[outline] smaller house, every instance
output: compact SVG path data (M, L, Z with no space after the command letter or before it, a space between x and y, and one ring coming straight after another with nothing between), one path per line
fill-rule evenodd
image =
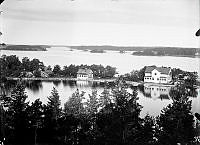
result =
M77 73L77 79L80 80L88 80L93 79L93 71L90 69L84 68L86 69L79 69Z
M172 80L172 71L170 67L161 67L151 66L147 66L145 71L144 82L155 83L167 84L171 82Z

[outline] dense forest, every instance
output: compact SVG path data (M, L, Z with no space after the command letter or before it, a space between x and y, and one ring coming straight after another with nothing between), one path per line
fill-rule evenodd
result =
M5 139L4 143L7 145L21 145L25 144L52 145L108 145L112 144L117 145L130 145L134 144L139 145L175 145L179 143L183 145L197 145L199 142L198 138L199 134L199 125L195 123L195 118L191 111L191 101L189 100L190 92L187 85L182 84L176 86L170 93L172 97L172 103L163 108L159 116L151 116L147 114L143 119L140 114L142 107L138 102L137 92L137 88L132 87L131 91L128 91L128 87L123 78L119 78L112 87L106 86L100 96L95 89L86 99L83 92L81 92L77 89L64 105L64 109L60 105L59 93L54 87L48 99L48 103L44 104L38 99L31 103L26 101L27 97L23 83L19 81L12 91L10 96L6 96L2 94L1 98L0 119L1 129L0 140Z

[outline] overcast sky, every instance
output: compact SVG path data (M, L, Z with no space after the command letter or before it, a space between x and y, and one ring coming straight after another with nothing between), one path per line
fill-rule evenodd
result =
M195 33L199 27L199 0L76 0L72 1L68 0L5 0L0 8L3 12L1 17L1 21L3 36L3 41L6 43L19 44L53 44L76 45L110 45L133 46L170 46L193 47L199 47L199 38L195 37Z

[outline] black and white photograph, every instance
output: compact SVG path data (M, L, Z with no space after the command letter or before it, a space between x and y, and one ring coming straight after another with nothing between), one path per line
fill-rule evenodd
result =
M0 145L200 145L200 0L1 0L0 5Z

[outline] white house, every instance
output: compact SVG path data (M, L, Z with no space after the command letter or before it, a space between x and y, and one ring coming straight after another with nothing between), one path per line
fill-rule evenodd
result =
M88 80L93 79L93 71L90 69L84 68L86 69L79 69L77 73L77 79L80 80Z
M171 82L172 80L172 71L170 67L161 67L151 66L147 66L145 71L144 82L155 83L167 84Z

